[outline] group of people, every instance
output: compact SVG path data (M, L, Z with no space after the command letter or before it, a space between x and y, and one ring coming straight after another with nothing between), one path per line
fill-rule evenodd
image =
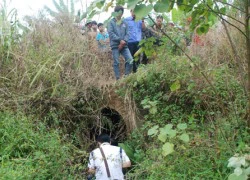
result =
M95 39L98 47L98 51L102 53L103 52L109 52L111 47L113 62L113 67L116 80L121 78L119 66L120 63L119 58L121 54L125 60L125 76L132 72L136 72L138 67L140 63L140 60L135 61L134 58L135 53L140 49L139 44L141 40L154 36L154 37L158 37L162 36L162 32L164 31L163 18L162 16L157 16L155 25L149 28L147 28L145 24L143 19L137 21L133 10L131 10L131 16L123 19L122 18L125 9L121 6L115 6L114 11L115 17L108 22L107 29L106 33L103 23L98 23L98 25L96 21L88 21L85 25L85 31L89 36L92 40Z

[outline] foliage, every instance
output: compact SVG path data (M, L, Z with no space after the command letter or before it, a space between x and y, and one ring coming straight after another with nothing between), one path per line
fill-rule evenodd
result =
M57 11L52 10L51 8L46 5L45 4L44 9L48 12L51 17L56 18L54 19L60 22L69 21L69 20L73 22L74 21L78 23L84 18L86 17L86 13L79 10L78 10L76 14L75 8L75 4L76 0L72 0L68 1L60 0L59 1L53 0L53 4L56 10Z
M146 66L141 66L136 73L123 80L121 84L126 83L126 88L121 86L118 94L122 95L129 90L131 91L133 98L137 103L139 109L145 120L141 128L134 133L125 144L130 150L130 155L135 165L128 175L131 179L163 179L167 177L170 179L187 179L191 178L202 179L223 179L227 177L229 173L226 165L227 159L229 159L237 149L236 147L243 142L249 142L249 134L244 122L241 109L246 106L246 99L241 85L235 77L237 76L227 63L217 65L199 60L195 61L203 70L207 75L216 89L217 95L212 89L199 75L198 70L189 63L185 57L179 56L167 56L161 52L155 62ZM232 130L236 125L240 128L232 134Z
M140 1L142 0L138 0L134 1L135 0L116 1L112 0L106 1L95 0L90 7L91 10L96 12L95 8L97 3L100 6L96 6L100 9L104 6L106 10L110 7L116 3L116 4L123 5L127 4L128 9L134 9L137 19L141 19L141 18L145 17L153 10L158 13L168 13L172 10L174 11L173 13L177 17L173 17L178 19L179 13L178 14L175 8L176 7L185 13L189 13L192 12L192 23L191 25L192 29L196 28L199 24L198 32L205 33L207 32L209 27L215 23L216 16L215 13L219 13L215 4L211 1L202 1L202 2L194 0L195 1L190 1L180 0L176 1L164 0L150 0L148 4L146 0ZM225 4L222 4L221 11L225 9ZM203 20L200 19L202 18Z
M61 179L67 177L67 179L73 179L74 168L78 166L72 166L68 163L74 160L73 156L77 155L86 156L86 152L82 151L76 151L72 145L63 142L62 138L60 136L60 131L49 129L41 122L33 122L32 117L27 118L21 114L15 115L7 112L5 113L0 113L0 137L1 135L0 144L1 144L0 151L0 163L1 161L0 172L1 179Z
M247 145L244 149L245 153L249 153L248 154L242 155L236 154L227 161L229 161L228 166L228 167L232 167L235 168L234 171L234 173L230 174L228 178L230 180L247 180L250 174L250 157L249 150L250 150L248 146Z
M16 113L22 112L26 115L30 115L39 122L43 123L47 128L56 129L61 129L59 134L66 141L72 144L76 147L69 151L73 153L69 161L60 161L62 166L68 166L70 162L76 176L74 177L83 176L83 167L85 167L86 154L78 153L79 149L89 151L94 145L93 140L101 127L98 125L105 120L102 116L100 112L106 102L102 91L99 87L112 80L112 66L108 56L102 56L100 59L85 36L80 33L78 29L72 26L72 21L64 22L65 26L49 20L45 17L32 18L30 24L32 28L28 33L23 35L19 44L12 49L11 63L6 63L1 66L1 71L0 85L3 90L0 96L1 111L10 110ZM24 167L27 164L20 164L20 168ZM46 159L46 164L50 162Z
M16 9L13 9L9 10L8 3L8 1L7 0L3 0L0 4L0 52L1 56L0 63L0 67L3 62L7 62L11 60L10 55L11 57L11 49L12 51L14 45L19 41L19 37L20 35L18 31L20 30L19 28L20 24L18 21L17 17L17 13Z
M174 144L170 142L177 141L176 140L176 138L177 138L185 143L188 143L189 141L189 135L184 131L187 127L187 124L183 123L182 124L178 124L176 129L173 129L173 125L172 124L168 124L163 127L164 128L159 128L159 126L157 125L148 130L148 135L153 137L157 135L158 139L159 140L163 143L165 143L162 147L162 155L165 156L166 156L174 152ZM169 142L165 142L168 140ZM184 146L181 147L184 148Z
M181 16L181 11L192 16L191 28L197 28L198 33L212 32L220 34L214 39L210 39L203 56L194 57L192 62L178 53L167 38L162 38L165 44L158 48L152 48L155 40L151 39L147 42L143 42L146 54L152 57L150 65L140 67L137 72L116 83L120 95L126 99L130 93L138 108L138 113L142 121L139 128L132 132L127 141L121 144L135 164L127 176L133 179L186 179L226 179L231 172L227 167L227 160L236 153L240 153L241 147L249 143L250 135L245 123L247 98L240 81L236 65L232 61L234 55L221 31L208 30L216 20L215 15L219 13L224 16L227 4L220 4L220 9L211 1L162 1L150 0L150 5L142 1L126 0L108 1L98 0L93 2L90 11L89 18L100 11L107 10L117 4L127 4L129 8L134 8L138 18L144 17L153 9L164 14L178 6L178 12L172 11L177 16ZM1 112L10 109L16 113L21 111L31 116L27 118L21 115L0 114L3 118L0 122L0 143L1 163L0 176L8 179L21 178L30 179L80 179L86 164L87 151L92 150L94 146L93 142L94 136L102 130L100 123L112 129L112 122L105 117L101 116L100 108L104 107L106 103L103 93L112 83L112 66L108 56L98 56L91 43L72 26L73 10L63 1L59 1L57 14L61 23L50 21L46 18L32 19L32 31L25 35L18 46L8 46L7 51L12 63L2 65L0 82L1 86L0 102ZM183 39L180 32L174 30L175 34L169 34L178 43ZM234 41L243 44L242 37L234 34ZM240 57L244 60L245 49L239 46ZM201 72L207 75L208 82L200 76ZM61 15L68 17L61 20ZM7 37L13 40L15 36ZM238 168L236 173L242 172ZM177 22L181 17L176 17Z

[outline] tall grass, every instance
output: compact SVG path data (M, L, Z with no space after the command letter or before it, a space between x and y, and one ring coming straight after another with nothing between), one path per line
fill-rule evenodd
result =
M0 177L7 179L71 179L73 173L79 174L74 178L79 178L83 168L86 164L86 153L78 149L90 150L94 134L98 127L98 122L102 122L100 108L105 106L107 100L104 96L105 88L114 83L112 61L109 55L99 54L92 48L92 42L69 22L58 23L39 16L31 18L29 22L31 31L23 36L20 43L16 43L6 50L5 46L1 46L1 51L7 52L1 60L0 73L0 111L22 112L33 118L27 118L22 115L12 115L8 113L0 113L0 150L1 160ZM128 95L137 100L137 104L140 108L140 113L146 116L140 118L150 123L176 121L190 121L190 125L205 132L202 137L198 136L199 141L208 138L212 138L213 142L218 143L217 138L211 137L209 133L214 130L213 122L216 118L224 120L222 116L234 113L234 117L225 116L230 122L229 128L223 131L228 134L237 123L241 121L244 116L245 97L238 83L239 78L238 71L234 71L235 63L232 63L233 57L229 44L222 28L213 29L204 37L206 41L205 46L198 48L195 61L219 92L216 96L209 86L192 64L182 57L172 57L159 51L160 60L156 60L150 65L144 67L121 83L120 86L126 90L124 94L125 100L132 104L129 109L135 106ZM142 108L140 103L145 97L160 101L159 113L154 116L149 115L146 110ZM150 151L140 148L147 153L148 157L142 164L147 166L147 173L153 172L160 177L167 165L165 161L158 172L150 168L159 152L155 152L155 157L150 158ZM193 153L197 161L205 155L200 156L199 151L212 145L206 142L200 144L195 144L195 148L191 147L185 157L189 158ZM205 171L203 167L212 163L214 159L196 163L193 169L185 166L182 170L192 176L195 169L199 168ZM181 83L181 88L187 88L179 91L169 93L169 87L178 79ZM243 40L237 32L230 30L235 40L240 44ZM228 154L225 152L218 166L226 171L224 166L222 165ZM244 48L237 46L240 57L245 60ZM145 175L143 167L136 167L137 175ZM203 124L206 119L210 129L206 130L199 127ZM175 168L179 167L178 163L171 165L167 172L171 172ZM203 151L210 156L216 155L216 149L211 148L213 152ZM11 59L10 63L3 63L7 58ZM226 150L227 145L223 144L221 149ZM141 140L138 146L142 146L144 142ZM202 178L207 175L204 171ZM146 146L152 149L155 146ZM237 131L237 136L242 131ZM243 123L239 123L241 129ZM70 141L71 145L65 144ZM172 160L177 161L174 156ZM133 91L129 91L132 86Z
M14 115L7 112L5 113L0 113L0 161L0 175L1 179L73 179L73 174L75 166L71 166L69 163L75 159L71 157L74 153L79 154L74 149L72 145L64 143L60 135L59 130L48 130L46 126L42 122L34 121L32 117L28 118L20 114ZM81 152L80 155L86 156L85 152ZM80 163L84 164L84 160Z
M17 10L14 8L10 10L9 7L9 3L12 1L8 2L7 0L3 0L0 4L0 55L0 67L3 62L7 62L11 60L10 56L12 55L10 53L15 43L18 39L18 27L17 14Z
M112 61L109 54L99 54L92 48L92 42L85 36L80 33L71 23L66 21L62 24L51 21L43 17L30 18L30 27L31 31L23 36L21 42L10 51L12 58L11 63L5 64L1 67L0 80L1 93L0 98L1 110L21 111L30 115L34 115L51 127L61 128L64 134L67 134L68 140L73 142L79 148L88 148L90 143L93 143L93 136L95 129L100 128L97 124L101 117L101 110L107 102L104 96L105 87L115 82L113 74Z

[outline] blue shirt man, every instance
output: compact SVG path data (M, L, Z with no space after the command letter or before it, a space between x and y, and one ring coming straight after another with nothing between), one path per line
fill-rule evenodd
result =
M128 43L140 42L142 38L142 22L141 20L137 21L135 21L135 16L133 16L125 18L125 21L128 25L129 34L129 38Z
M135 21L136 17L133 10L131 10L131 17L129 17L125 18L125 22L128 24L129 38L128 43L128 47L132 56L139 50L139 42L141 41L142 37L142 29L146 27L145 26L144 21L140 20L139 21ZM136 72L139 65L139 61L135 62L134 60L133 65L133 72Z

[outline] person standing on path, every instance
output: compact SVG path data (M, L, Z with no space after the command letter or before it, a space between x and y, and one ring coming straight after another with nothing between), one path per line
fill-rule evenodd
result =
M99 31L97 34L96 39L98 43L98 47L101 53L102 52L106 52L108 51L109 37L108 33L104 31L106 30L105 29L103 23L98 23L98 26L97 24Z
M156 17L156 24L152 25L154 26L152 27L154 32L160 37L164 36L163 35L162 31L166 33L166 27L163 23L163 16L159 15Z
M115 18L111 19L109 23L108 24L108 32L110 39L110 44L112 51L113 60L114 60L113 66L116 79L116 80L120 79L119 60L120 53L125 59L125 76L131 73L131 69L133 60L133 58L128 48L129 33L127 24L121 19L122 15L123 15L124 9L122 6L116 6L114 10L115 14Z
M128 47L132 56L139 50L139 42L141 41L142 37L142 30L145 29L145 25L144 20L140 20L136 21L136 15L135 15L133 10L131 10L131 16L126 18L125 17L125 21L128 25L129 37L128 43ZM136 72L140 62L139 60L137 61L133 61L133 72Z
M102 135L98 136L97 140L99 147L92 151L90 154L88 166L89 170L87 171L91 174L95 174L96 180L124 180L124 176L122 170L122 168L127 168L131 166L131 163L128 157L123 149L119 147L110 145L110 137L106 134L100 134Z

